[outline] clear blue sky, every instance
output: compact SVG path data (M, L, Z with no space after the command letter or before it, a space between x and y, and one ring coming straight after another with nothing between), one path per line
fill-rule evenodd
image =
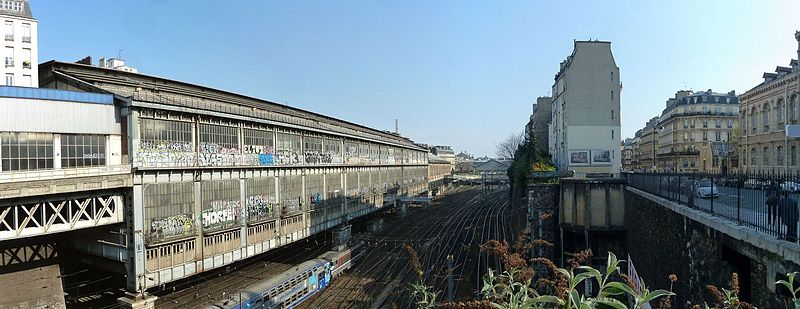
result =
M98 58L116 56L120 48L128 63L143 73L205 85L280 102L377 128L393 130L395 117L400 119L400 133L422 143L452 145L456 151L464 150L479 155L494 155L496 143L514 132L521 132L537 96L548 95L559 64L573 49L573 40L598 39L612 41L613 52L621 72L623 137L629 137L651 117L661 112L666 99L682 88L744 92L759 83L762 74L796 57L795 30L800 30L800 1L502 1L128 1L30 0L35 18L39 19L39 62L51 60L74 61L88 55Z

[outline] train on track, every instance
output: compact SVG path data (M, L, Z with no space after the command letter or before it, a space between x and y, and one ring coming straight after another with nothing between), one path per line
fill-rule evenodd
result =
M251 308L293 308L315 293L325 288L332 280L351 267L360 258L366 247L365 242L359 241L340 250L328 251L317 258L302 263L274 277L251 286L218 302L206 307L206 309Z

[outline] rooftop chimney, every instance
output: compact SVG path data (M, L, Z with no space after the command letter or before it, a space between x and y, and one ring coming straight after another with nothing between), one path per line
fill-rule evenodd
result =
M90 56L86 56L88 57L83 58L80 60L75 63L77 64L92 65L92 57Z
M774 80L777 76L777 75L778 74L774 73L765 72L762 77L764 78L764 83L766 83Z

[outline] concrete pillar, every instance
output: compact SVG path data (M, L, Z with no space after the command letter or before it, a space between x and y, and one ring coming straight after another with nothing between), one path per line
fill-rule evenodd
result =
M247 212L246 185L245 172L241 171L239 172L240 194L240 212L240 218L242 218L242 222L240 242L240 247L245 249L243 256L246 255L247 241Z
M156 296L149 295L145 295L127 294L126 296L118 298L118 301L121 308L128 309L154 309L157 298Z
M201 188L202 176L198 177L195 173L195 181L193 182L194 188L194 207L193 211L195 215L195 226L198 226L195 241L195 261L200 262L197 271L200 272L205 271L203 261L204 247L203 236L202 203ZM194 172L203 175L201 171L196 171Z
M276 210L277 214L277 218L275 221L276 224L275 229L275 234L277 240L275 246L281 246L283 242L281 232L282 204L279 181L278 172L276 170L274 175L273 173L270 177L274 177L275 198L278 206Z

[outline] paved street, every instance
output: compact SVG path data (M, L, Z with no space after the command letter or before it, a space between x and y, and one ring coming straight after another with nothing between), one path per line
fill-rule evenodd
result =
M668 191L667 187L663 186L660 195L675 200L679 200L683 203L687 203L693 202L695 207L711 213L713 208L713 213L736 221L740 220L742 224L748 225L762 232L770 234L785 233L787 228L786 223L778 219L778 224L770 224L768 209L766 203L768 191L762 190L742 188L737 190L736 187L717 186L718 190L719 196L713 199L709 198L700 198L687 195L686 192L677 192L677 190ZM800 194L794 193L789 196L796 201L800 201Z

